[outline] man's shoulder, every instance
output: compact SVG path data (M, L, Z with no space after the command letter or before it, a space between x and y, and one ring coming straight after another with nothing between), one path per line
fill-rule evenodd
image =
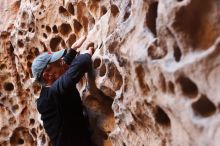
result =
M53 105L53 101L51 100L54 98L51 98L52 96L50 89L50 87L42 87L40 95L38 99L36 100L37 104L37 108L40 113L42 113L45 109L49 108L49 106Z
M44 95L48 94L49 90L50 87L44 86L42 86L40 94L40 98L42 96L46 96Z
M51 94L51 92L50 87L45 87L44 85L41 89L39 97L37 100L37 102L42 100L46 100L50 98Z

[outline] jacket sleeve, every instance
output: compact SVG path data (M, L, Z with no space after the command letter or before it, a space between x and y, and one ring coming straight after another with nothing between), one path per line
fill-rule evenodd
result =
M65 91L71 90L76 85L86 72L87 72L92 69L92 64L91 55L87 53L85 54L81 54L74 59L71 63L68 70L62 75L53 83L51 87L52 91L60 95L66 94L65 93Z
M66 55L64 56L64 60L66 64L70 65L72 61L75 57L77 54L76 50L75 50L71 48L70 47L67 51Z

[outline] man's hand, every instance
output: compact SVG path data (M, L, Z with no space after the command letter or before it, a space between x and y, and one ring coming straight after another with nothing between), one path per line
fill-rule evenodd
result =
M85 36L83 36L75 42L71 47L73 49L77 51L78 53L79 51L78 47L79 48L80 48L86 39L88 37Z
M94 47L89 47L88 49L83 52L83 53L87 53L91 55L92 56L94 52Z
M84 50L82 54L87 53L91 55L92 56L93 55L95 51L94 47L94 43L92 42L90 42L87 46L85 52Z

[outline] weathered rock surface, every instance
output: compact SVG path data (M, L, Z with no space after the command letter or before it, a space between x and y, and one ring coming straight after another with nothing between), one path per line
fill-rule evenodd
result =
M11 145L22 145L26 146L43 145L49 145L49 140L43 128L35 103L35 97L39 95L40 87L31 84L31 65L34 58L43 51L56 51L62 48L69 48L82 34L88 34L87 40L82 47L86 48L90 42L94 42L96 49L93 57L94 65L95 84L84 77L78 86L89 115L90 121L93 131L93 139L99 146L184 146L219 146L220 130L220 116L219 112L220 106L220 75L220 10L220 0L125 0L121 1L111 0L86 0L82 1L78 0L7 0L0 3L0 70L0 145L4 146ZM90 92L85 88L89 84Z

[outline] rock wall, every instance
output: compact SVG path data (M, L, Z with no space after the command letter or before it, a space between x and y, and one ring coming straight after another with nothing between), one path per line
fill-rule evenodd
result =
M40 87L31 83L31 65L34 58L42 52L47 51L54 51L70 47L81 35L88 34L87 40L82 47L85 48L90 42L94 42L96 50L93 57L94 65L93 77L89 81L84 77L78 85L84 103L87 109L93 133L93 141L100 146L211 146L219 146L220 130L220 117L219 113L220 107L220 90L218 73L220 73L220 12L220 0L125 0L121 1L113 0L81 0L9 0L0 2L0 70L0 145L4 146L11 145L22 145L26 146L43 145L50 145L35 105L35 97L39 95Z

